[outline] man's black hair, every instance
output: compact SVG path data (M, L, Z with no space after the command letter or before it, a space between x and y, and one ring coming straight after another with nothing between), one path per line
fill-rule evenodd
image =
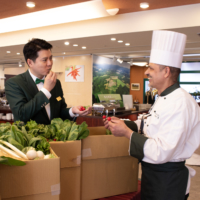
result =
M37 39L33 39L26 44L23 49L23 53L26 61L27 63L27 59L30 59L34 61L34 63L37 57L38 57L38 53L37 52L41 50L47 50L52 49L52 45L45 41L46 40L39 39L35 38Z

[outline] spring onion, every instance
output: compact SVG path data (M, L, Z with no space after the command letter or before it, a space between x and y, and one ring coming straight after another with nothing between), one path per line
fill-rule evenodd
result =
M22 158L20 157L16 154L16 153L9 149L0 144L0 150L1 150L9 155L17 158Z
M19 156L22 158L26 159L27 160L28 160L27 156L21 151L11 144L5 141L1 140L0 139L0 143L4 144L5 145L11 149Z

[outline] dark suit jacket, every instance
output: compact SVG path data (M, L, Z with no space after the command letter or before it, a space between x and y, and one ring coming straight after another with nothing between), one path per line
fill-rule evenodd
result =
M58 79L55 86L50 93L52 95L49 100L42 91L38 91L38 89L32 78L28 70L24 73L16 76L7 80L5 86L5 91L7 100L14 115L14 120L16 121L20 120L26 122L30 120L30 119L34 120L38 123L43 124L50 124L50 121L46 112L45 107L50 102L51 119L57 118L68 119L72 120L69 114L69 108L66 109L67 105L63 96L63 93L60 81ZM57 100L57 97L61 97L61 100Z

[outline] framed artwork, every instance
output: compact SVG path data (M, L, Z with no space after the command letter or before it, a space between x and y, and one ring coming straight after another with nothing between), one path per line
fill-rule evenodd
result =
M84 82L84 65L70 65L72 66L67 66L65 69L65 82Z
M140 90L140 83L131 83L131 90Z

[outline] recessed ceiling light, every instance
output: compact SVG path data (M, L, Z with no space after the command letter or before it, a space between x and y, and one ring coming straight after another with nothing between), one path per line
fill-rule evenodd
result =
M142 66L140 67L145 66L149 63L145 62L132 62L132 65Z
M31 8L34 7L35 7L35 3L33 2L26 2L26 6Z
M122 40L118 40L118 43L123 43L123 41Z
M69 45L69 42L65 42L65 45Z
M149 7L149 4L146 2L142 2L144 3L140 3L140 7L144 9Z
M85 45L84 47L83 45L82 49L86 49Z
M72 45L75 46L75 47L79 45L77 44Z
M117 39L115 38L111 38L112 41L115 41Z
M22 67L22 64L20 60L19 63L19 67Z
M7 51L7 53L12 53L9 51Z
M131 44L129 43L125 43L126 46L129 46Z
M62 53L65 54L65 52Z
M20 53L17 53L15 54L20 55Z

